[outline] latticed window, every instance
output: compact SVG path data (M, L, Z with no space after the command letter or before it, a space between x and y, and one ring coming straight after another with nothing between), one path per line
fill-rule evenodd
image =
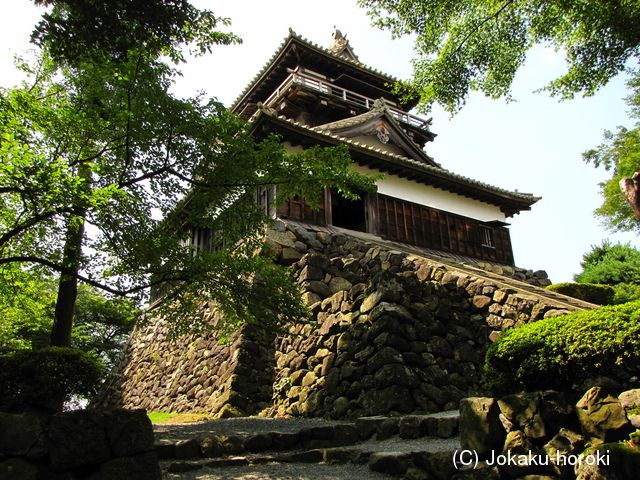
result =
M481 242L483 246L487 246L492 247L494 246L493 237L493 233L491 229L488 227L482 226L480 227L481 235Z

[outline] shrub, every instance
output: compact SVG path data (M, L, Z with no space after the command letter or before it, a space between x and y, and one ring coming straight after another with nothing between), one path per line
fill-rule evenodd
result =
M583 272L574 276L574 280L579 283L586 283L615 285L622 283L640 284L640 251L629 244L613 244L606 239L601 246L592 246L592 251L585 254L581 263Z
M52 413L56 411L63 400L71 396L78 396L88 398L95 394L103 374L101 363L95 357L80 350L60 347L49 347L36 350L19 350L0 356L0 411L25 411L33 409L46 413Z
M549 290L588 302L600 305L612 305L614 302L614 298L615 292L614 288L608 285L591 284L585 283L562 283L553 285L545 287Z
M507 332L491 345L485 357L485 371L489 388L497 395L517 392L549 389L566 390L594 375L614 375L622 369L637 375L640 371L640 325L640 301L541 320Z
M614 304L628 303L633 301L640 300L640 285L637 284L621 283L613 286L615 293L614 300Z

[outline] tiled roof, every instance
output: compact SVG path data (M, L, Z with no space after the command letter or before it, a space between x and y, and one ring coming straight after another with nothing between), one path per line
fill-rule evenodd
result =
M291 125L303 131L312 132L331 138L363 150L372 152L408 166L418 169L436 176L444 176L457 183L481 189L495 194L501 196L524 202L530 205L538 201L542 197L536 197L530 194L521 193L516 191L511 191L497 187L454 173L441 167L432 166L416 160L400 155L396 154L347 138L324 131L321 127L310 127L290 119L283 115L278 115L272 110L260 105L260 110L262 114L278 119ZM254 119L255 122L259 116Z
M372 119L381 114L381 110L373 108L369 111L362 114L350 117L333 122L321 125L315 127L317 130L326 131L334 130L351 127L362 123L368 120Z
M409 138L403 128L399 126L394 117L387 107L383 100L376 100L370 111L366 112L362 114L321 125L315 127L316 130L325 131L329 133L333 133L337 131L350 128L364 123L375 118L385 117L400 139L399 141L405 145L398 145L407 152L406 153L415 155L415 159L419 158L423 161L437 167L441 166L435 162L433 158L428 155Z
M247 94L260 78L269 68L278 56L284 49L287 43L291 39L295 39L332 57L340 61L345 62L371 73L387 78L391 84L399 81L399 79L367 66L363 63L346 58L314 43L298 35L290 27L289 35L285 38L276 52L271 57L236 99L231 106L231 111L235 108L240 100Z

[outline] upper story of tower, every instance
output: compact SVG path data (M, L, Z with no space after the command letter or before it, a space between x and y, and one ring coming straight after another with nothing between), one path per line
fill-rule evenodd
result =
M410 149L422 151L426 143L433 140L436 135L430 131L430 120L425 120L409 113L416 103L402 98L393 92L393 86L398 79L361 64L346 38L339 30L335 30L333 44L326 50L303 39L290 30L289 35L268 62L237 99L231 109L248 121L263 107L307 127L318 127L326 131L333 127L339 127L343 136L374 135L383 143L391 142L399 145L403 150ZM426 163L434 164L424 153L420 155ZM371 120L377 114L378 119L384 114L388 120ZM396 128L389 128L389 123L394 123Z

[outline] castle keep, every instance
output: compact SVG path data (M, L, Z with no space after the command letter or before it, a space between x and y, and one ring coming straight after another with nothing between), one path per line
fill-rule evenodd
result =
M326 50L310 43L291 32L279 49L234 103L231 110L253 123L253 130L256 136L277 132L291 151L315 145L329 146L343 144L348 146L355 167L362 172L384 173L386 178L378 182L378 193L362 195L361 201L343 199L337 192L328 190L319 211L313 212L301 201L293 200L276 212L277 216L323 226L332 226L374 234L383 238L420 246L454 255L513 265L514 261L506 219L530 207L539 199L533 196L490 186L448 171L435 162L423 149L437 136L430 130L431 122L408 113L418 101L404 101L391 91L396 79L361 64L345 37L336 29L332 46ZM274 192L265 191L261 193L267 201Z
M232 110L250 122L257 137L277 132L291 152L314 145L346 145L358 171L385 173L376 192L353 202L328 189L319 210L314 212L301 200L294 199L270 214L276 218L266 235L279 263L292 269L312 315L310 321L289 326L291 336L259 335L246 326L237 332L229 346L218 345L214 334L204 337L186 336L176 341L168 341L165 321L157 318L134 333L114 374L104 388L99 403L161 411L209 413L221 417L258 414L349 418L398 412L431 412L456 408L461 398L482 393L482 366L485 349L503 331L537 319L595 307L539 288L550 283L545 273L515 268L507 219L533 205L539 198L494 187L445 170L425 152L425 146L436 137L429 122L408 113L416 104L396 97L390 86L397 80L361 64L345 37L336 30L332 47L324 50L291 32L276 53L234 103ZM277 190L259 190L256 200L267 207ZM204 318L215 322L215 311L204 305Z

